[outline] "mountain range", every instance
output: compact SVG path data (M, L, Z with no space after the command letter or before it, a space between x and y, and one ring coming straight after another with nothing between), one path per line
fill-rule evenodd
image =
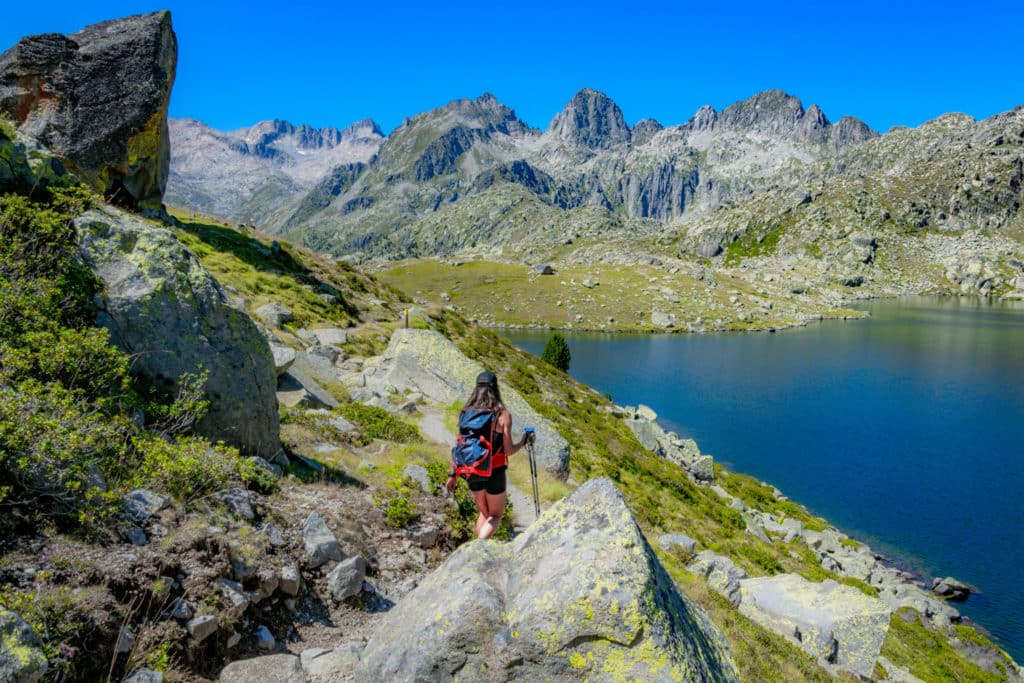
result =
M1021 217L1024 107L980 121L950 113L914 129L896 127L882 136L857 119L845 115L833 123L820 108L778 90L767 90L718 111L704 105L683 125L666 126L647 118L630 127L617 104L601 92L587 88L576 93L544 131L531 128L491 94L457 101L407 119L386 137L368 120L339 132L274 122L222 134L194 121L171 120L172 160L166 202L249 223L351 261L453 255L527 261L594 262L640 253L650 260L677 259L680 270L745 266L733 275L748 282L779 281L786 295L795 288L822 302L924 291L1019 295L1024 288L1024 270L1018 267L1024 223Z

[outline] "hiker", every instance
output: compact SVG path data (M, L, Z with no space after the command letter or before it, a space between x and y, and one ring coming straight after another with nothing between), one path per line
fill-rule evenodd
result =
M497 529L503 516L506 502L506 475L508 456L517 452L536 437L532 434L525 434L517 444L511 438L512 416L502 401L496 375L488 370L479 374L473 391L460 413L460 424L467 411L489 411L496 422L493 426L493 443L491 447L490 476L473 473L467 475L468 484L479 514L476 523L476 534L479 539L489 538ZM457 484L457 470L454 460L445 487L450 494Z

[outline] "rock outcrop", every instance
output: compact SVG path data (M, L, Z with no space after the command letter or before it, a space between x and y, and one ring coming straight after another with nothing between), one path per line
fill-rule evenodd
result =
M855 588L844 586L830 580L820 583L812 583L794 573L772 577L747 579L740 582L740 612L760 624L785 635L817 658L824 666L834 666L866 678L870 677L888 630L891 611L882 601L865 595Z
M680 594L652 552L611 480L591 480L550 510L511 544L475 541L461 547L384 618L362 653L361 680L548 680L739 681L738 675L723 637L698 607Z
M26 37L0 56L0 115L17 123L20 131L36 139L57 155L76 175L116 202L152 209L160 208L169 170L169 140L167 110L176 67L177 45L169 12L164 11L95 24L68 36L53 33Z
M104 283L97 323L109 329L113 343L134 357L132 369L136 376L159 392L176 396L185 373L208 373L205 390L211 402L208 414L196 425L199 434L239 447L243 452L270 458L277 453L279 424L275 392L277 383L273 358L264 336L246 314L232 307L216 279L167 231L115 209L92 209L73 221L80 237L80 257Z
M476 376L485 368L468 358L450 341L439 333L429 330L399 329L394 332L388 347L381 356L367 360L356 381L361 382L368 388L385 395L406 390L416 391L442 405L465 401L473 390ZM499 384L504 402L513 415L513 439L521 438L523 426L534 426L537 434L536 455L538 464L562 478L568 473L569 443L512 388L499 377Z
M549 132L569 145L593 149L604 149L630 142L630 130L618 105L605 94L589 88L585 88L576 93L560 114L556 116L550 125Z

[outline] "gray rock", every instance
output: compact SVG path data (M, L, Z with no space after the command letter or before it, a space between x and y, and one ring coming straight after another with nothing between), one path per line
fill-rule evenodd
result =
M739 605L741 600L740 587L740 582L748 577L747 573L741 568L736 566L731 559L717 554L708 549L697 554L687 566L690 571L704 577L711 588L727 599L735 606Z
M659 546L665 550L671 550L677 547L688 553L694 553L696 546L696 541L682 534L666 534L659 537Z
M164 679L164 673L148 669L136 669L131 675L124 679L122 683L163 683Z
M189 602L182 597L178 597L171 603L170 610L170 617L183 621L192 619L195 614L195 607Z
M269 347L271 351L275 368L276 375L279 376L286 372L293 364L296 359L296 351L289 347L277 344L270 344Z
M99 192L146 209L159 210L168 177L170 148L167 121L168 103L176 69L177 45L169 12L163 11L95 24L68 36L50 33L26 37L0 56L0 117L16 122L20 131L35 138L60 157L64 165Z
M260 625L254 635L258 649L266 652L273 651L276 645L276 640L270 631L266 626Z
M657 413L651 408L643 404L639 404L636 409L636 416L640 419L650 421L652 422L657 420Z
M627 424L643 447L652 452L660 456L664 456L664 451L659 438L661 436L662 430L655 423L643 420L628 420Z
M675 314L663 312L655 309L651 313L651 324L655 327L666 328L674 328L677 324L677 318Z
M275 654L232 662L223 669L218 680L222 683L252 683L256 682L265 683L306 683L299 657L289 654Z
M276 377L271 353L262 334L247 315L230 306L219 284L171 233L120 211L106 208L90 210L73 221L79 237L79 254L86 265L97 275L104 285L97 322L110 331L112 343L133 356L132 372L143 385L162 393L178 394L184 374L206 372L205 395L216 398L195 428L201 435L239 447L246 454L270 457L279 450L279 418L275 399Z
M223 503L234 516L250 521L255 518L252 495L246 490L238 487L234 487L215 493L215 497Z
M290 408L296 408L303 407L309 409L332 408L338 407L339 403L330 392L323 388L313 377L295 365L278 378L276 397L278 402Z
M530 270L531 273L541 275L553 275L555 272L554 268L549 264L537 264L532 266Z
M568 145L590 149L607 149L630 142L630 130L618 105L605 94L588 88L578 91L551 123L547 133L562 140Z
M322 328L320 329L312 330L313 334L318 342L322 346L341 346L347 344L347 331L339 328Z
M148 542L148 538L142 529L136 526L129 526L129 527L121 531L121 538L132 545L139 546L145 546Z
M280 329L284 324L292 321L294 317L292 311L281 304L276 302L271 302L260 307L254 310L253 314L273 329Z
M264 533L267 537L268 541L273 548L282 548L288 545L287 541L281 531L274 525L268 522L263 529Z
M440 534L440 530L436 526L430 525L418 526L408 529L406 533L409 539L422 548L430 548L436 545Z
M335 603L339 603L348 598L359 594L366 574L367 566L366 562L361 556L355 556L341 562L327 575L327 586Z
M48 662L42 648L42 641L29 624L18 614L0 607L0 681L11 681L17 683L38 681L48 670Z
M403 471L403 478L408 478L415 482L421 490L428 493L431 492L431 486L429 476L425 468L419 465L409 465Z
M116 654L125 654L129 653L133 650L135 643L135 636L129 628L121 627L118 634L118 638L115 647Z
M973 590L971 586L952 577L946 577L933 579L932 589L934 593L941 596L946 599L956 601L965 601L970 595Z
M740 611L756 622L789 638L825 665L832 665L865 678L870 677L888 630L891 611L882 601L866 596L857 589L828 580L822 583L813 583L797 575L786 574L770 577L742 580Z
M335 346L327 345L317 345L309 348L307 352L309 355L321 358L333 365L338 359L343 357L342 351Z
M301 575L298 568L293 565L289 565L282 568L280 572L280 578L278 587L283 594L293 597L298 595L301 585Z
M512 543L472 542L462 546L382 618L363 651L357 680L449 680L456 672L495 671L514 666L517 679L567 681L589 676L603 681L602 669L612 664L624 680L665 681L680 680L739 681L724 638L696 605L680 594L645 541L622 498L609 479L590 480L553 507Z
M214 582L218 586L228 605L227 614L233 618L237 618L241 616L252 602L240 583L221 578Z
M700 243L696 249L698 256L705 258L713 258L721 254L724 250L719 239L711 238Z
M253 465L277 477L281 477L283 472L280 466L272 464L265 459L259 456L250 456L248 459Z
M277 571L270 568L264 567L256 572L258 582L257 589L257 596L259 600L263 600L273 594L280 584L280 579Z
M708 455L700 455L686 467L699 481L710 482L714 482L714 461L712 456Z
M350 643L341 644L331 650L325 650L321 648L306 650L301 653L301 661L307 683L330 683L350 677L359 665L361 654L365 646L363 643Z
M343 558L342 551L337 539L317 512L311 512L303 522L302 527L303 542L307 558L307 567L316 568L331 560L340 562Z
M219 625L219 618L215 615L204 615L193 618L187 622L185 627L188 632L197 642L201 642L216 632Z
M170 505L170 499L160 494L144 489L134 489L122 497L122 502L129 517L138 523L144 523L157 513Z

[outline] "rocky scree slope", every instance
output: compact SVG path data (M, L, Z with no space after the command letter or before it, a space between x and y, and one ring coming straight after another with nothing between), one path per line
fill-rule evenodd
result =
M359 170L377 153L384 138L379 126L371 120L359 121L342 130L332 128L314 129L308 126L295 126L283 121L263 121L251 127L231 132L219 132L198 121L190 119L171 119L169 124L172 141L170 177L165 201L172 206L185 207L243 223L260 224L279 206L303 197L316 206L339 191L328 181L326 198L317 199L314 189L339 173L336 168Z

